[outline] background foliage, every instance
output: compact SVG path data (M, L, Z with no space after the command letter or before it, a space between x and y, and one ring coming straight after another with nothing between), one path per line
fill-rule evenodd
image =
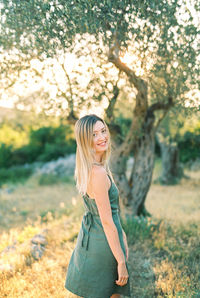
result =
M65 156L67 154L74 153L76 146L71 127L68 125L62 125L62 124L56 127L51 126L47 126L36 129L30 129L28 136L28 144L22 146L18 148L14 138L10 144L7 144L7 142L10 138L10 136L6 136L6 139L1 138L0 151L0 167L9 167L12 165L18 165L27 163L31 163L37 161L45 162L54 159L56 159L61 156ZM0 131L5 129L3 125ZM24 133L22 132L20 136L22 138ZM8 130L6 125L6 132ZM13 132L11 129L10 131L12 134Z

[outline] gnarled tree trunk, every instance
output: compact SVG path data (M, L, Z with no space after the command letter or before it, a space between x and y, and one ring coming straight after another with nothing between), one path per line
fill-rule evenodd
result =
M115 149L115 153L112 158L111 167L118 187L120 191L120 195L122 200L121 210L123 215L128 214L139 215L144 212L144 205L147 193L151 184L152 176L154 165L155 134L153 123L154 123L154 118L145 118L145 123L141 129L143 133L135 139L135 143L130 153L134 155L134 162L132 166L130 177L127 177L127 161L128 157L127 152L127 146L122 145L122 146ZM133 136L135 131L132 131Z
M113 46L108 57L109 61L113 63L120 71L125 72L131 84L137 89L136 102L135 109L134 107L132 122L128 133L122 144L115 144L114 156L112 156L111 167L118 187L120 191L122 206L120 206L123 214L138 215L145 212L145 200L151 183L154 164L155 132L161 120L165 115L167 110L173 105L172 99L169 95L168 102L164 103L158 102L149 106L148 101L148 85L146 81L139 77L126 65L117 57ZM134 163L132 169L130 178L127 177L126 172L126 166L128 157L133 154L134 158ZM154 114L155 110L163 110L163 116L156 122ZM114 107L111 99L109 109L109 119ZM113 96L113 101L116 102L116 96Z
M134 158L135 162L134 162L132 170L130 183L132 199L132 213L136 212L138 216L144 212L144 206L145 200L151 184L154 165L155 136L153 128L150 133L146 133L144 137L138 145L139 145L137 149L134 153Z

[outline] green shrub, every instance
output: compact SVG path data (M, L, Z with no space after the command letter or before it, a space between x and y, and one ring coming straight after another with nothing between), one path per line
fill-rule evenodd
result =
M121 220L122 224L124 230L127 235L128 240L130 244L134 244L137 240L140 240L148 238L152 235L152 230L153 232L156 227L156 226L152 221L151 219L143 216L131 216L127 215L125 220L123 219Z
M5 183L10 182L14 183L19 182L23 182L27 179L29 178L33 171L30 167L28 168L18 166L14 166L7 169L4 168L0 168L0 186Z
M198 127L192 132L188 131L180 138L178 142L178 146L180 154L180 161L184 163L192 159L193 160L194 160L199 157L200 157L200 150L199 152L200 144L200 126L198 129Z
M64 156L67 154L74 153L76 148L76 143L71 130L70 126L66 125L61 125L57 127L42 127L36 130L31 130L29 137L29 144L25 145L20 148L15 149L10 145L2 144L0 148L0 167L9 167L13 165L21 165L26 163L30 163L38 161L46 162L59 157Z
M11 145L1 144L0 145L0 167L8 167L12 165L12 159L11 161L12 153L12 149L13 149Z
M44 148L43 152L39 155L37 159L38 161L42 161L44 162L49 161L55 159L59 158L57 157L62 157L69 153L73 152L75 150L71 150L70 145L65 143L63 144L57 145L59 144L54 144L46 143L44 147Z
M30 133L30 141L29 145L21 149L18 153L24 153L24 157L27 157L28 162L38 161L42 161L44 162L52 160L70 153L75 152L76 144L75 146L75 141L72 136L72 132L70 126L62 125L58 127L43 127L36 130L32 130Z
M37 160L37 156L38 157L40 153L40 149L36 147L32 146L29 144L13 151L12 156L12 164L15 165L21 165L27 163L31 163Z
M116 126L117 124L120 128L120 134L119 134L118 134L120 138L121 141L122 137L124 140L127 134L130 129L131 121L131 119L127 118L125 118L121 113L118 117L117 116L115 120ZM119 133L119 131L117 132Z

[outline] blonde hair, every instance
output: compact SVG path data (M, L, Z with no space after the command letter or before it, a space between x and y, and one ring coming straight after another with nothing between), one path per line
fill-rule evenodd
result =
M108 135L108 149L103 153L102 160L102 164L105 168L108 173L113 180L112 174L109 168L108 164L111 152L111 148L110 135L109 130L104 120L94 114L90 114L83 117L78 120L75 124L75 136L77 144L76 155L76 162L75 173L74 177L76 181L76 186L78 190L82 195L86 195L87 186L90 176L92 165L95 161L93 147L92 149L93 143L93 127L97 121L101 121L105 125Z

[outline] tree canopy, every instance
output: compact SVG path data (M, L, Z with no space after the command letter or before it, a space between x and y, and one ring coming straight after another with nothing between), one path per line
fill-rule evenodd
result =
M52 59L52 68L55 69L55 60L59 63L63 71L65 79L64 89L58 84L56 101L60 98L66 99L68 113L67 118L74 121L79 117L82 107L90 104L91 99L100 104L106 99L105 112L105 117L114 138L115 149L113 157L113 170L125 205L131 206L133 213L139 214L144 212L144 202L151 183L154 161L155 133L161 121L172 107L179 106L185 106L185 102L189 97L189 92L197 90L199 86L199 72L198 23L197 19L198 1L175 0L137 1L122 0L118 1L104 0L100 1L88 0L76 0L72 1L60 0L32 0L28 1L8 0L3 0L1 5L2 11L2 21L1 30L2 70L1 75L4 86L10 87L16 82L22 70L33 69L37 76L43 75L31 66L34 59L47 63ZM116 105L121 97L123 104L132 92L134 101L127 103L130 111L129 127L123 136L122 128L116 118ZM79 60L80 64L84 63L88 66L83 70L72 69L73 75L69 76L68 69L65 58L68 53L74 54ZM130 177L126 177L126 160L132 153L134 157L134 163L132 167ZM82 88L80 82L80 72L85 77L86 85Z
M8 76L8 70L19 70L28 66L28 61L34 58L44 59L57 56L67 51L72 51L77 41L77 35L82 36L87 33L95 37L95 43L99 44L99 53L102 53L101 43L110 48L115 47L115 54L129 50L137 56L144 70L144 76L149 77L149 71L153 72L156 78L160 78L152 85L157 91L157 95L166 94L166 90L175 92L175 96L180 94L180 89L186 82L188 90L198 83L199 60L198 43L198 25L194 15L198 8L198 1L192 1L189 6L187 1L174 0L150 1L115 1L105 0L100 2L79 0L72 1L56 0L49 1L33 0L29 1L3 0L1 7L2 18L0 44L2 50L6 50L6 55L2 59L2 66L5 76ZM83 55L79 49L78 55ZM177 76L182 78L174 80ZM15 53L14 57L10 53Z

